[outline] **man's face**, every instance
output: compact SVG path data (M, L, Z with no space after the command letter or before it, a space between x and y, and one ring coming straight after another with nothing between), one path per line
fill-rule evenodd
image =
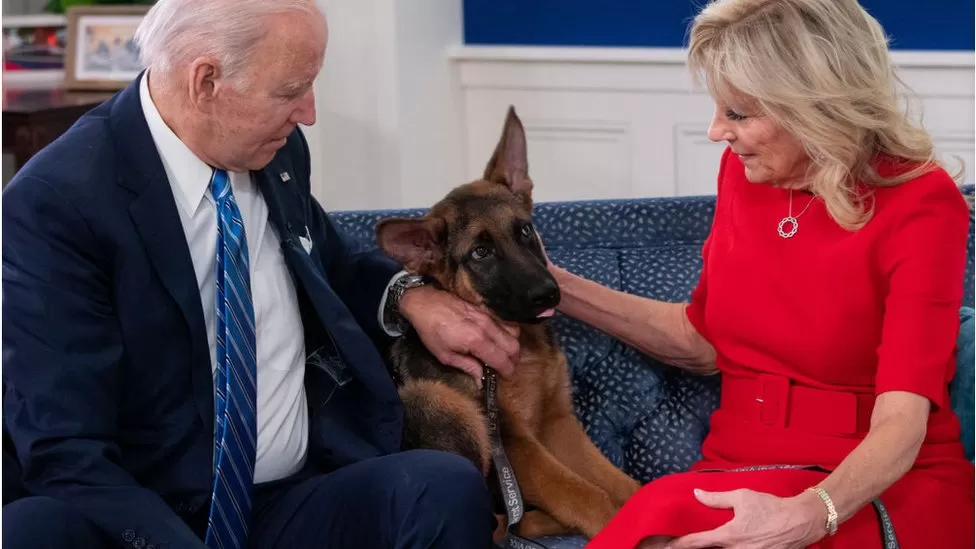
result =
M213 141L209 146L215 158L229 170L241 172L261 169L268 164L298 124L310 125L315 122L314 81L323 63L327 37L327 30L323 20L295 14L283 14L270 17L266 34L259 42L240 79L241 87L230 85L226 78L215 89L211 120Z

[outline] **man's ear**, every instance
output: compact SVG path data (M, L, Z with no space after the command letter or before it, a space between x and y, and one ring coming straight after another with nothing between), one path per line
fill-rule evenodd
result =
M380 221L376 227L376 235L378 246L412 273L428 274L432 267L443 259L446 236L446 224L443 218L433 217L429 218L391 218Z
M191 104L199 108L205 108L212 102L217 91L219 73L219 69L214 59L202 57L194 60L187 69L188 73L189 92Z
M533 184L528 175L526 138L524 128L513 106L509 106L501 136L494 152L486 166L483 179L508 186L512 191L530 200Z

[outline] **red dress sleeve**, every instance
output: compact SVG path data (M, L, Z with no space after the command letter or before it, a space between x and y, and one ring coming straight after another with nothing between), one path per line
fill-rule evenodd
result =
M710 236L706 238L702 248L702 268L697 285L691 293L690 302L686 308L685 312L687 317L692 325L699 334L707 340L709 340L705 325L705 304L707 293L707 259L709 251Z
M943 406L948 384L954 372L954 352L959 326L959 310L962 299L969 221L969 209L963 196L945 172L938 171L903 185L912 185L897 201L897 213L890 221L890 234L880 247L879 257L885 282L884 314L876 377L876 394L892 391L906 391L927 397L936 409Z
M708 260L712 236L720 224L720 214L723 194L722 190L724 177L731 149L727 147L722 156L717 180L715 209L710 231L703 244L701 252L702 264L698 282L691 294L690 302L686 309L686 315L695 330L707 340L710 341L705 320L705 306L707 295L707 282Z

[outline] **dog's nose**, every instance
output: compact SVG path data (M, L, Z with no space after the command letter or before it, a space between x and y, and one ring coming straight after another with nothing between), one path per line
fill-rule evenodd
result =
M559 287L554 280L547 278L541 283L533 287L528 294L528 298L533 306L541 309L554 307L558 304L560 297Z

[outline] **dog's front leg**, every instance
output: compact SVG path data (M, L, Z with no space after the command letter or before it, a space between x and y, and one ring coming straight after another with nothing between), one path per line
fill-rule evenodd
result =
M541 509L534 509L525 512L515 532L522 537L532 538L555 535L565 535L579 532L571 532L569 527L565 526ZM504 540L507 533L507 516L503 514L496 514L497 526L492 538L497 544L504 545Z
M559 522L567 526L567 534L575 529L591 539L613 517L618 507L604 490L574 472L558 460L537 440L528 436L517 436L508 438L505 446L513 466L518 484L526 501L543 510Z
M566 414L549 421L543 428L543 442L560 461L568 465L571 469L608 492L613 501L620 507L640 488L640 484L611 463L592 441L574 416Z
M570 528L562 524L540 508L525 512L522 520L519 525L518 532L522 537L533 538L555 535L564 535L577 532L570 532Z

